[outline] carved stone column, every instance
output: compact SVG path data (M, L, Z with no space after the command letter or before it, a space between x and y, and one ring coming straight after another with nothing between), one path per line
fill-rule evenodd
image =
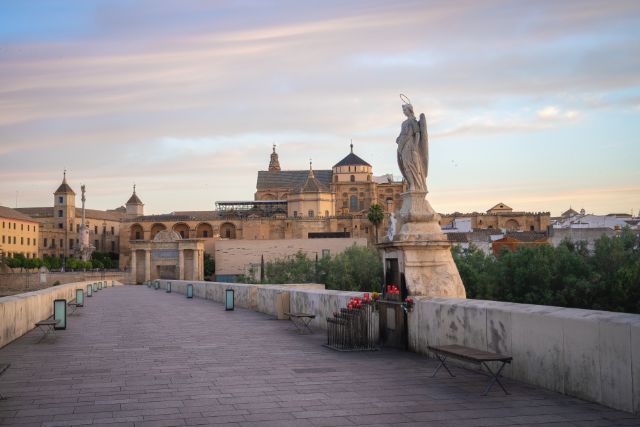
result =
M184 280L184 249L180 248L179 247L178 254L178 274L179 272L178 279L180 280Z
M136 271L136 263L137 265L136 256L136 251L132 249L131 254L131 261L130 259L131 266L130 270L131 274L131 279L134 284L138 283L137 282Z
M199 251L194 249L193 252L193 280L195 281L200 280L199 278L198 261L199 255Z
M150 281L151 279L151 250L149 249L145 249L145 281Z

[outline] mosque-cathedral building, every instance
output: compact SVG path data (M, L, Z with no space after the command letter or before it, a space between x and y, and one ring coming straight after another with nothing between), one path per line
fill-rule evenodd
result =
M366 217L371 204L379 204L388 215L399 208L400 194L406 190L406 182L394 180L391 174L375 176L371 165L354 153L352 144L350 152L330 169L313 169L311 163L308 170L282 170L274 145L267 170L258 171L254 201L217 201L215 211L177 211L162 215L144 215L144 205L135 189L125 205L113 210L84 210L90 235L90 242L98 251L118 253L122 269L129 268L132 243L152 240L162 230L173 230L183 239L202 239L206 253L213 254L216 241L233 239L262 240L301 239L335 237L364 238L371 244L375 243L374 227ZM75 192L67 182L66 175L55 193L52 206L16 209L40 223L38 247L38 256L73 257L81 219L81 209L75 207ZM474 229L501 228L538 231L544 231L549 223L549 215L514 213L505 204L503 210L498 204L486 214L475 214L472 220ZM444 228L461 214L443 215L442 224ZM381 236L387 226L383 223L378 229Z

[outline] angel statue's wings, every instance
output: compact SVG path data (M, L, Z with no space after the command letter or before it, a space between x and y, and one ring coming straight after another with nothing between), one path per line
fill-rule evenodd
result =
M425 113L421 113L419 122L420 130L420 135L419 148L420 156L424 166L425 178L427 177L428 173L428 162L429 158L428 149L428 138L426 118L424 114Z

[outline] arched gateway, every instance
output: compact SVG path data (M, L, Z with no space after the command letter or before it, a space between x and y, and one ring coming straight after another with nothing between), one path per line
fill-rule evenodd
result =
M172 230L162 230L157 233L151 241L130 241L131 249L130 267L131 279L135 283L141 283L145 281L158 279L181 280L203 280L204 274L204 241L200 239L184 239L176 232Z

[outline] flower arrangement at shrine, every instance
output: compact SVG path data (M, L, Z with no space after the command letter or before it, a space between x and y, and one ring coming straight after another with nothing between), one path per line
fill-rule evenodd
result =
M408 312L411 312L414 306L414 301L412 297L406 297L403 303L403 309Z
M394 284L388 284L386 288L386 293L388 294L395 295L399 295L400 293L400 289Z

